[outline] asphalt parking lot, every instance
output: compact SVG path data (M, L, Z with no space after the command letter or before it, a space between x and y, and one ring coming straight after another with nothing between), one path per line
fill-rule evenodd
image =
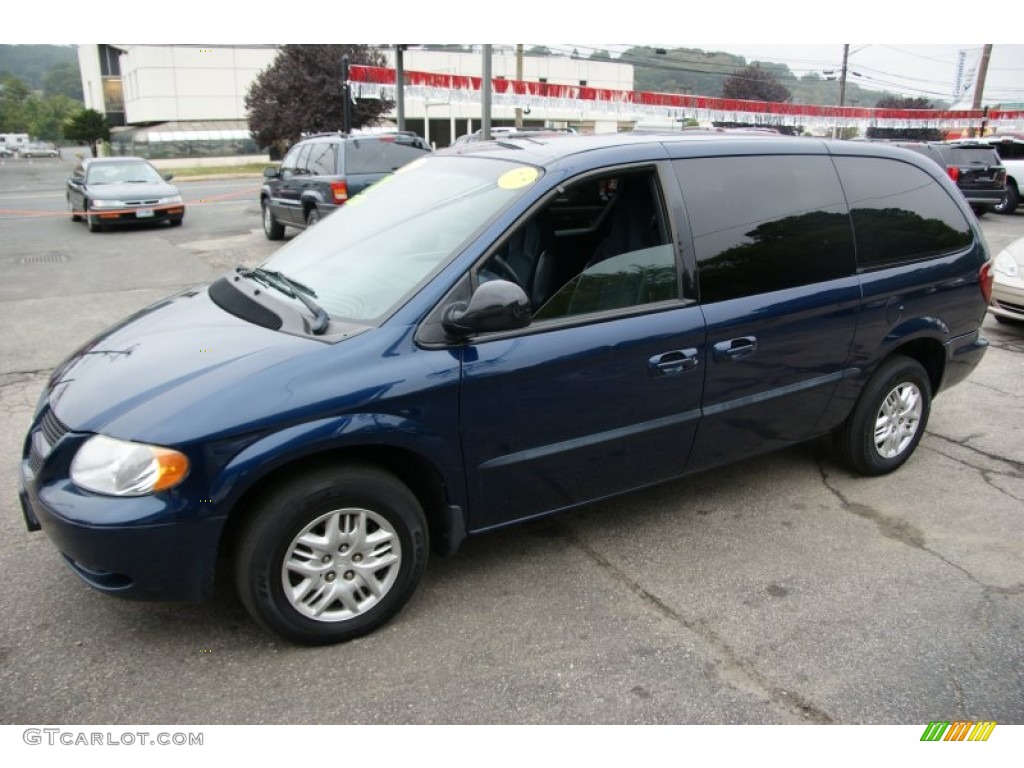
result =
M286 645L253 624L224 583L211 603L194 605L123 602L99 595L77 581L43 533L26 532L16 494L21 444L45 376L66 354L108 324L178 289L214 279L236 263L256 264L279 247L262 237L253 179L183 183L188 209L184 226L91 234L63 213L68 160L0 164L0 419L0 612L0 723L239 723L610 723L665 724L759 723L924 724L940 718L1024 723L1024 328L984 323L992 347L970 380L938 396L923 443L908 464L893 476L864 479L847 471L816 442L469 542L454 558L431 560L421 589L397 619L375 634L341 646L313 649ZM1024 234L1024 213L981 219L992 252Z

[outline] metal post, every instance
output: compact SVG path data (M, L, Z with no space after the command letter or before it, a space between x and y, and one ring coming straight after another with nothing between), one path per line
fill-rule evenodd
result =
M396 45L395 50L396 72L396 96L397 118L397 127L399 131L405 131L405 108L404 85L404 45Z
M482 98L482 139L486 141L491 139L491 109L492 87L491 63L492 47L490 44L483 45Z
M342 131L347 134L351 132L351 123L352 119L351 112L351 94L349 78L349 57L346 53L342 58L343 101L342 118Z
M992 44L985 44L979 65L974 94L972 109L977 110L981 109L983 100L983 94L992 48ZM971 128L968 135L973 138L978 135L984 135L985 128L987 121L983 118L981 133L978 134L977 129Z
M523 44L516 44L516 81L523 81ZM515 126L517 130L521 130L523 126L523 109L520 107L515 107Z

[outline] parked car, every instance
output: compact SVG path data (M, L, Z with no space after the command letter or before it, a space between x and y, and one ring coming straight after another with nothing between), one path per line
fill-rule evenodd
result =
M96 232L108 226L166 222L171 226L181 225L185 212L185 205L179 189L169 183L174 175L168 173L162 174L143 158L125 156L87 159L77 164L67 182L66 198L72 222L85 219L90 232Z
M1013 242L998 254L994 260L994 283L989 311L997 321L1004 323L1024 324L1024 237Z
M282 240L287 226L302 229L312 226L364 189L407 163L425 156L431 150L421 138L410 132L392 132L384 134L323 134L300 141L285 155L280 166L265 169L260 199L265 237L271 240Z
M1021 188L1024 183L1024 136L1020 135L995 134L973 139L960 139L953 142L959 144L977 143L989 146L996 150L1006 170L1006 188L1004 197L994 209L996 213L1005 214L1013 214L1020 203Z
M5 158L10 158L15 156L15 152L10 148L6 145L0 145L0 157Z
M42 143L30 143L18 147L18 152L21 158L51 157L55 158L59 157L59 151L54 145Z
M42 392L25 441L19 493L27 527L45 530L73 572L102 593L145 599L208 598L223 554L243 603L260 623L296 643L342 642L378 628L410 600L430 553L450 555L469 537L830 434L841 458L860 474L881 476L909 460L926 429L933 398L967 377L988 348L980 330L991 294L991 264L977 220L948 176L930 160L894 147L765 135L675 133L520 139L450 148L405 166L360 194L256 268L237 267L213 283L169 297L91 340L57 367Z
M898 146L903 147L927 156L943 168L958 187L974 211L979 216L993 210L1002 203L1006 195L1006 170L994 148L980 144L930 142L894 142Z

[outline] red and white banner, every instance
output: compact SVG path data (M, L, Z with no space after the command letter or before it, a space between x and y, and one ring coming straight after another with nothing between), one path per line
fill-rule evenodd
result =
M629 91L492 78L492 105L508 107L540 107L577 113L586 112L588 116L636 120L646 116L691 119L702 121L749 123L767 126L797 126L906 128L923 127L950 131L981 127L984 122L988 127L1006 130L1024 130L1024 110L990 110L987 116L983 110L915 110L807 105L637 91ZM405 98L413 100L445 101L449 103L479 103L482 77L413 71L405 71ZM396 72L390 68L351 65L349 73L356 98L395 99Z

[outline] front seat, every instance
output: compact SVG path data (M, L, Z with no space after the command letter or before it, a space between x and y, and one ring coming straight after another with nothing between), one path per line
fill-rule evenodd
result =
M651 191L650 180L646 175L620 178L618 191L613 204L611 231L597 246L586 268L618 255L651 247L660 244L658 232L656 211Z

